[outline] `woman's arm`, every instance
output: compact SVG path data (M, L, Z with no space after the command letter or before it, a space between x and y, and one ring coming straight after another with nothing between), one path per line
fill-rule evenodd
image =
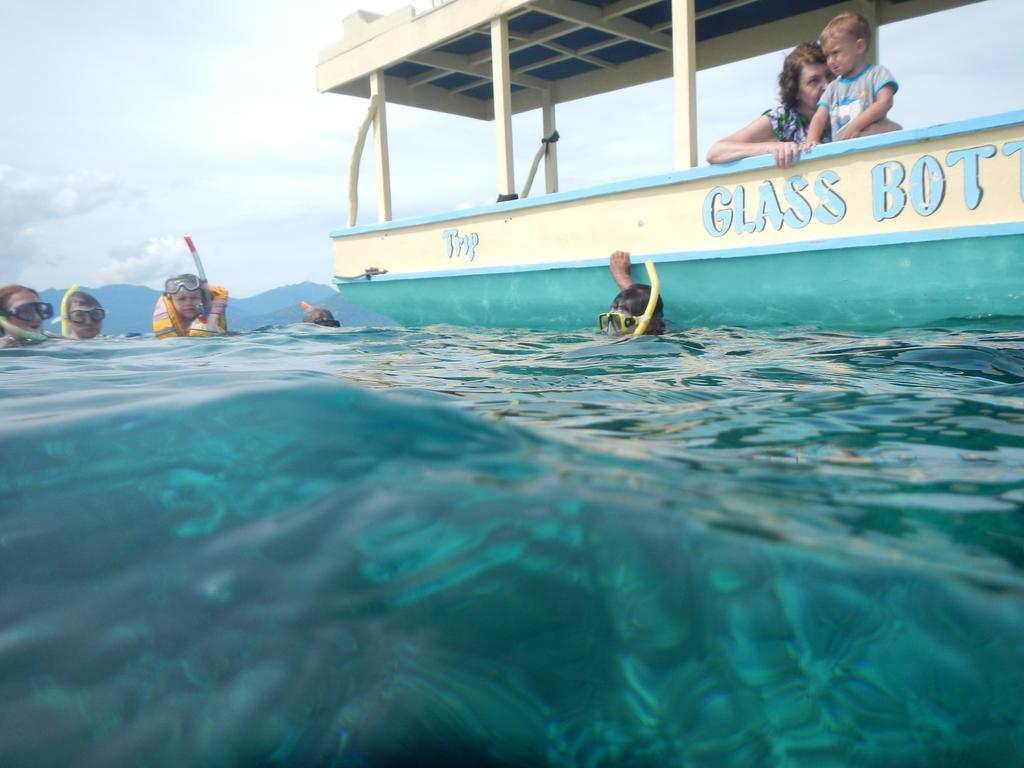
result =
M770 122L766 115L762 115L747 126L729 136L714 143L707 152L707 161L713 164L729 162L736 160L768 153L770 149L766 146L769 142L779 143L772 130Z
M787 167L798 158L799 148L794 142L780 142L773 131L768 116L762 115L750 124L731 135L716 142L712 145L707 154L707 161L713 164L724 163L765 154L773 155L778 167Z

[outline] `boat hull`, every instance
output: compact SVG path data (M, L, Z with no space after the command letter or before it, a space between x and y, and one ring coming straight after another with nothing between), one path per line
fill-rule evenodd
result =
M765 158L437 216L358 227L333 234L337 282L346 299L407 325L449 324L567 330L589 327L617 292L607 268L608 253L619 248L633 253L635 280L646 280L640 261L650 259L657 265L670 326L734 325L758 327L804 325L851 330L923 325L954 319L1024 314L1024 112L830 145L789 169L777 169Z
M751 327L808 326L848 330L870 330L931 325L950 319L1024 315L1024 235L1007 235L720 259L661 261L658 265L667 320L672 328L736 325ZM598 266L345 284L343 294L348 300L410 327L440 323L469 326L569 330L596 327L596 315L608 307L617 290L604 264ZM643 280L643 269L634 267L634 279Z

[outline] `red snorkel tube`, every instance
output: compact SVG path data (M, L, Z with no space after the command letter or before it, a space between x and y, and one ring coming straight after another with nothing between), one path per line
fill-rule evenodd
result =
M211 301L209 293L207 289L208 282L205 273L198 251L189 235L185 235L184 239L193 258L200 281L200 287L203 292L204 302L204 311L200 314L204 319L209 307Z

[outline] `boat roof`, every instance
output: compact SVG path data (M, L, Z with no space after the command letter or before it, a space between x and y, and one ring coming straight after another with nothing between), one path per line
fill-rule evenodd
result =
M387 102L488 120L494 117L490 23L497 17L507 18L513 113L539 108L546 99L559 103L673 76L671 0L448 0L418 14L411 5L386 16L359 10L344 20L344 38L320 52L317 68L318 91L367 97L370 93L370 74L383 70ZM872 3L838 0L695 0L696 67L700 70L791 47L816 38L827 21L841 11L874 9L873 27L981 1L977 0L876 0Z

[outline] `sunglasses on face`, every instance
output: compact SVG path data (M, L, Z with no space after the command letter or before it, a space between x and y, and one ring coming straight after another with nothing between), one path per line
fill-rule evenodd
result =
M67 319L71 322L77 324L81 324L90 320L94 323L98 323L104 319L106 314L105 309L98 307L87 310L83 309L72 310L68 312Z
M44 320L53 317L53 308L52 304L44 302L27 302L19 305L13 308L8 312L0 312L0 316L13 317L23 322L32 322L36 320Z
M598 319L599 328L601 332L607 332L610 330L617 332L632 331L637 325L639 319L628 313L612 311L599 314Z
M187 275L181 277L168 279L165 283L165 293L168 295L173 295L181 291L194 291L200 289L200 280L197 276L191 275Z

